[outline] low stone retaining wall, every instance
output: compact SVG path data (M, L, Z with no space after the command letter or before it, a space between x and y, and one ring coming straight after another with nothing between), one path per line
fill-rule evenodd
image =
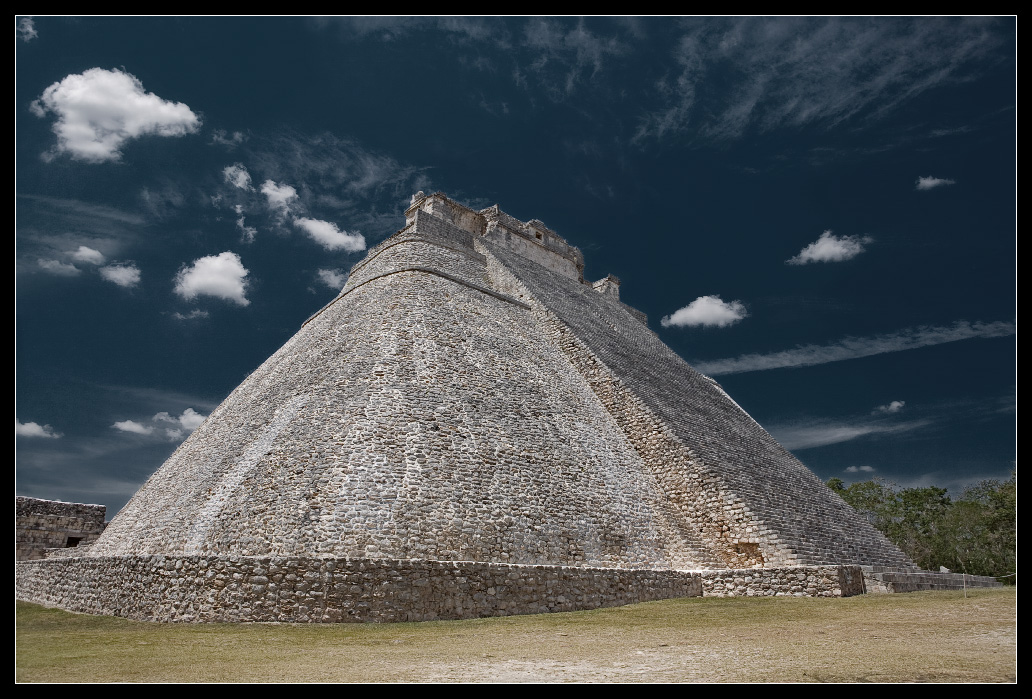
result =
M904 569L874 566L863 566L864 577L867 591L871 593L900 593L933 590L961 590L967 588L1001 587L1001 584L995 578L957 573L928 571L916 569Z
M703 571L699 573L702 580L703 596L727 597L738 596L795 596L818 597L847 597L865 593L863 572L860 566L803 566L790 568Z
M678 597L700 596L703 592L701 577L696 572L410 560L313 558L158 556L72 557L17 563L17 598L74 612L120 616L140 620L194 622L250 621L307 622L390 622L454 619L581 610Z

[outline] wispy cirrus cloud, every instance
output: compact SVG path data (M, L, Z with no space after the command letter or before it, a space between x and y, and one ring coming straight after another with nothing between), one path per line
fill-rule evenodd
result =
M768 354L747 354L734 358L692 362L696 369L710 376L785 368L795 368L815 365L919 348L975 338L1005 337L1014 334L1016 330L1013 323L1001 321L989 322L978 322L958 321L951 326L910 328L882 335L866 337L848 337L828 345L810 345L798 346L792 349Z
M773 425L766 427L773 437L786 449L794 451L840 443L872 435L897 434L922 428L932 424L932 420L924 419L901 423L869 422L821 422Z
M433 191L426 168L403 163L388 155L370 149L355 141L340 138L330 133L310 135L289 131L272 136L254 135L241 150L242 160L251 172L261 172L266 178L262 188L260 209L269 212L273 218L272 224L280 227L296 218L341 222L346 229L389 231L396 227L398 217L412 193L420 190ZM248 203L249 215L256 212ZM233 187L233 193L243 193Z
M70 277L79 275L82 271L74 265L62 262L52 259L41 258L37 262L40 269L53 275Z
M347 35L374 38L387 42L398 40L419 31L437 31L452 43L489 42L505 49L509 46L508 32L502 20L497 18L469 17L389 17L363 16L361 17L321 17L314 20L315 25L323 28L333 27L343 30Z
M806 246L795 256L785 261L788 265L802 265L819 262L837 262L851 259L864 252L865 246L873 242L873 238L866 236L835 236L831 230L825 230L816 241Z
M355 141L341 138L329 133L307 135L294 132L285 132L268 138L254 138L249 146L252 169L269 174L271 181L288 182L296 186L295 193L308 209L320 206L342 209L350 208L355 202L365 202L382 194L388 195L392 199L406 200L413 192L430 189L426 175L427 168L401 163L392 156L372 150ZM308 183L321 182L319 191L312 190Z
M524 30L521 46L533 56L526 68L554 99L569 97L581 83L589 80L600 74L606 62L629 51L629 46L615 34L605 35L589 29L583 18L571 24L569 20L536 18L529 20Z
M206 311L199 309L194 309L185 314L178 312L173 313L171 316L177 320L192 320L200 318L207 318L210 314Z
M147 135L180 136L196 132L200 126L200 118L186 105L165 100L152 93L146 92L140 80L125 71L94 68L79 74L72 74L49 86L30 106L32 113L41 118L51 114L57 118L52 128L57 137L57 144L43 156L49 158L66 153L74 159L95 163L121 160L121 150L127 141Z
M767 132L777 128L813 125L830 128L849 120L877 120L924 93L939 86L967 80L982 69L982 62L1003 40L990 18L756 18L687 19L681 39L671 57L676 70L658 79L653 86L659 103L644 114L634 139L641 141L685 133L721 140L736 139L750 132Z
M60 223L66 226L81 228L92 231L100 229L105 230L113 226L141 226L146 224L146 219L138 214L107 206L79 200L18 193L19 204L29 204L35 209L43 209L52 215L59 218Z
M242 144L247 140L247 136L239 131L235 131L230 133L223 129L217 129L213 132L211 144L215 145L219 145L231 150Z
M957 183L951 179L939 178L931 176L926 177L922 176L919 176L916 181L915 189L919 191L925 191L939 187L952 185Z
M238 217L236 223L241 232L241 241L247 243L253 243L257 234L257 229L251 226L247 226L245 223L245 218L243 214L243 206L239 204L234 206L234 210Z
M139 194L140 201L151 218L159 220L166 219L179 215L190 202L193 193L190 185L186 183L177 183L164 178L164 181L142 187Z
M17 195L17 229L19 272L40 271L73 276L88 268L102 265L147 235L148 220L136 214L111 207L92 204L78 200L28 195ZM41 267L39 260L47 261Z

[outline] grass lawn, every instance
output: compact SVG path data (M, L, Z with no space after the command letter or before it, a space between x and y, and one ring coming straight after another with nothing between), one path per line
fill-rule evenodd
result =
M162 624L66 613L26 603L17 603L16 676L17 682L500 682L523 681L564 682L1016 682L1016 587L967 591L858 596L845 599L807 598L698 598L669 600L594 611L456 621L391 624Z

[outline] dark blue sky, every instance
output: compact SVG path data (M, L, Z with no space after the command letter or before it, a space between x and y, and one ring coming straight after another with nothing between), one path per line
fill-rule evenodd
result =
M824 479L882 477L901 485L941 485L956 492L977 479L1008 477L1015 459L1016 81L1015 18L861 19L84 18L18 18L16 46L17 493L40 497L107 504L113 513L222 399L340 289L348 270L370 247L400 228L411 193L438 190L477 209L492 204L521 219L538 218L585 252L587 277L620 276L622 299L649 314L650 326L691 364L716 378L736 401Z

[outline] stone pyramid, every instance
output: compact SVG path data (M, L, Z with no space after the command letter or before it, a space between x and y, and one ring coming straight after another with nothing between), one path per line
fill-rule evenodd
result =
M446 618L584 608L702 592L700 570L792 571L801 566L914 565L747 415L712 379L692 369L648 328L644 314L620 302L616 277L586 283L581 252L538 221L521 222L493 207L475 212L442 195L418 193L406 213L406 226L355 265L341 294L305 322L297 334L244 381L145 483L93 545L18 568L22 596L66 608L152 619L341 621ZM840 570L826 587L810 594L847 594Z

